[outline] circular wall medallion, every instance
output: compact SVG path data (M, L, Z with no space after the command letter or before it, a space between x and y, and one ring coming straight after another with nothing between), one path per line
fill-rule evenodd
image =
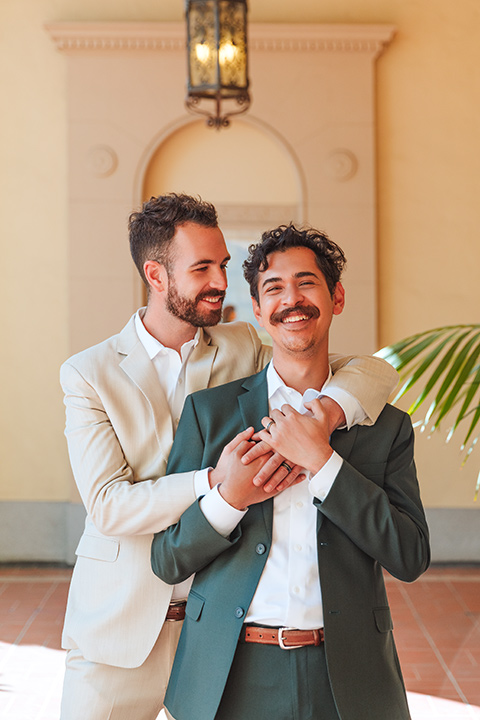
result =
M342 149L336 149L329 154L326 159L325 168L328 175L333 179L340 181L347 181L354 177L358 168L358 162L356 156L350 150Z
M113 149L108 146L100 145L91 148L88 154L88 159L91 170L94 176L101 178L110 176L114 173L118 165L118 160L117 155Z

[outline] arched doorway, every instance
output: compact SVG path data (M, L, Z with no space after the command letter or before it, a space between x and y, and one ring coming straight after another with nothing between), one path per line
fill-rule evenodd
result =
M258 241L263 231L283 223L302 221L302 174L294 158L280 138L257 124L243 120L236 120L229 129L218 132L206 127L203 121L194 121L174 131L161 142L151 157L144 176L142 194L143 200L169 192L186 192L214 203L219 213L219 222L232 258L228 269L229 285L225 304L235 308L236 319L251 322L259 329L253 316L248 290L243 277L241 266L250 243Z

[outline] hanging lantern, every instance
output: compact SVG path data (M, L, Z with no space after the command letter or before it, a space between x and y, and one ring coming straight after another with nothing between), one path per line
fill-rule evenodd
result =
M186 0L188 76L188 91L185 105L190 112L206 116L207 126L216 128L227 127L230 123L229 116L246 112L250 104L247 58L247 0Z

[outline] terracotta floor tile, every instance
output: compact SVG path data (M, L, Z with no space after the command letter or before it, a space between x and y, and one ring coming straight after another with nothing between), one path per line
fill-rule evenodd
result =
M395 626L394 634L396 643L398 650L410 651L414 652L418 650L425 650L430 649L431 645L423 633L417 628L398 628Z
M386 574L386 584L395 627L395 639L404 674L413 720L480 720L480 568L433 567L414 584L403 584ZM71 570L61 568L0 566L0 716L13 720L58 720L65 654L59 647Z

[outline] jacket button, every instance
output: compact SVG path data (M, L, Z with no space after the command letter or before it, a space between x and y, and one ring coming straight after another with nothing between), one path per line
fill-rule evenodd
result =
M245 612L243 608L239 607L238 606L235 610L235 615L237 618L241 618L244 616Z
M255 552L259 555L260 555L264 554L266 550L266 546L262 543L260 543L256 545Z

